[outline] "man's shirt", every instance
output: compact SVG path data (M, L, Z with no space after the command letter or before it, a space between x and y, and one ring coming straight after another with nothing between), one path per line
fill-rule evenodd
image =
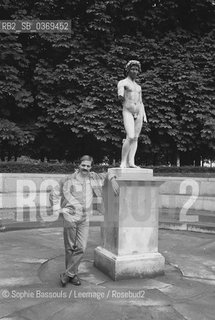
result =
M63 214L65 220L69 223L77 222L82 221L88 218L92 212L93 199L100 198L101 202L102 193L102 189L104 182L107 177L108 173L100 173L90 172L87 178L83 179L79 179L78 172L76 172L71 175L61 180L59 185L53 189L49 197L51 205L54 210L60 210ZM109 180L115 175L109 173Z

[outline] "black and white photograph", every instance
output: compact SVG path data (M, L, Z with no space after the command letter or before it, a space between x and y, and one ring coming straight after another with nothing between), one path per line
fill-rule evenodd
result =
M215 0L0 0L0 320L215 320L215 315Z

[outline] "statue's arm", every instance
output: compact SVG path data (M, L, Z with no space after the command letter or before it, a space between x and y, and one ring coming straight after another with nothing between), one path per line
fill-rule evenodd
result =
M144 122L147 122L147 118L145 110L145 107L142 100L142 92L140 89L140 102L142 106L142 110L143 118Z
M117 86L118 92L118 99L121 101L119 102L123 102L125 100L124 93L125 95L125 90L124 81L122 80L120 81L119 81Z

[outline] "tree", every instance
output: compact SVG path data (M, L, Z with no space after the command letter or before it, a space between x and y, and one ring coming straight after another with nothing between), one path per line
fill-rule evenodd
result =
M6 155L9 161L14 155L15 159L16 159L19 154L20 156L23 146L33 141L33 137L29 131L24 131L20 128L14 123L4 119L0 119L0 157L3 162L4 162Z
M140 137L137 156L140 162L155 163L176 163L176 157L181 157L181 164L199 162L200 158L214 154L215 144L214 124L215 120L214 101L214 27L215 7L212 0L169 0L165 1L157 0L103 0L78 0L26 1L4 0L0 6L1 19L59 19L72 19L72 34L1 34L0 39L1 58L0 77L0 117L14 123L25 132L29 131L34 139L33 144L24 150L35 157L53 157L74 159L84 152L91 152L98 162L107 154L114 158L119 158L124 131L120 106L117 100L116 86L118 81L124 77L123 69L126 62L131 59L137 59L141 61L143 72L139 79L142 86L143 96L149 123L144 126Z

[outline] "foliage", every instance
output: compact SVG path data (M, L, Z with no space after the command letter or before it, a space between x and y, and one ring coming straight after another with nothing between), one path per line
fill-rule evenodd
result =
M1 65L0 70L0 117L14 123L25 132L30 132L33 142L25 148L26 152L34 157L42 158L75 159L83 153L91 153L98 162L108 153L111 159L120 157L121 144L124 134L120 105L117 100L116 86L118 81L124 77L124 64L131 59L140 59L143 71L139 80L142 86L144 102L149 122L143 127L139 142L137 157L141 163L175 163L177 155L181 155L181 163L198 163L201 157L215 157L215 147L214 70L214 35L215 7L212 1L203 0L148 0L144 1L140 0L75 0L27 1L3 0L0 5L1 19L72 19L72 34L0 34Z
M9 160L13 154L16 158L17 157L24 145L28 144L29 142L33 141L33 137L29 131L24 131L20 128L14 123L4 119L0 119L0 153L1 159L5 160L4 159L5 155L7 154Z

